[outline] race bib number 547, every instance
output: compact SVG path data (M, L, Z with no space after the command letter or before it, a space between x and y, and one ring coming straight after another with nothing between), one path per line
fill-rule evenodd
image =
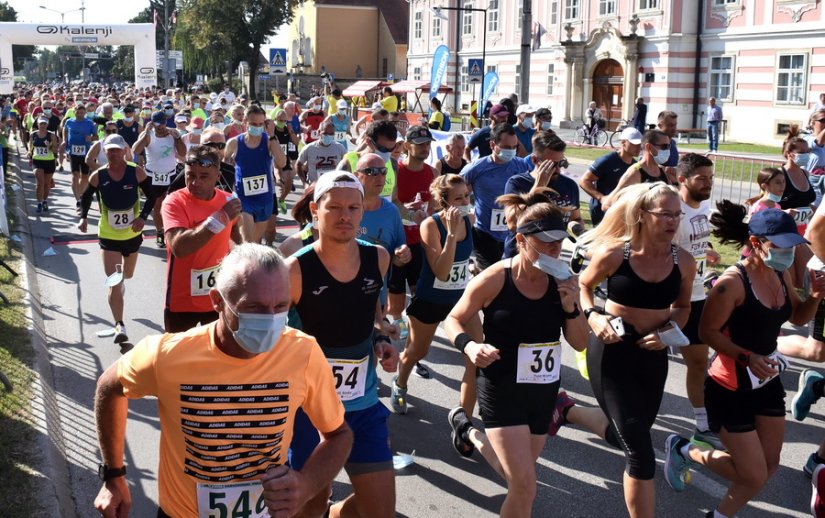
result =
M264 501L262 484L258 481L232 484L197 484L198 518L231 518L235 517L254 518L266 518L271 517Z

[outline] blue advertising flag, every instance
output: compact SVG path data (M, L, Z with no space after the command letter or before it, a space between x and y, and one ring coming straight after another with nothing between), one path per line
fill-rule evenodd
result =
M495 71L490 71L484 77L482 87L482 99L478 106L478 117L481 118L485 107L489 99L495 91L499 82L499 77Z
M446 77L450 53L448 47L445 45L440 45L436 50L433 56L433 62L431 74L431 86L429 96L430 99L436 97L437 93Z

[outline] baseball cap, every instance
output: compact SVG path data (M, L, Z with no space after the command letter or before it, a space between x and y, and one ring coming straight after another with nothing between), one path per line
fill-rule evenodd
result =
M40 117L37 119L37 123L40 124L48 124L50 120L44 117Z
M534 113L535 117L540 119L546 117L551 117L552 119L552 113L550 109L546 108L540 108Z
M193 128L198 129L203 128L204 123L204 119L200 117L195 117L191 119L190 127Z
M126 144L122 136L115 134L107 137L103 142L104 150L115 149L126 149Z
M490 116L509 116L510 114L506 106L500 104L496 104L492 106L490 112Z
M415 144L423 144L434 140L432 135L430 131L427 127L419 125L415 125L410 127L406 133L406 138L404 139L408 142L411 142Z
M348 104L345 99L341 99L337 101L336 105L337 109L346 109L348 108Z
M172 101L170 100L166 100L163 105L165 107L163 108L169 107L173 107L174 105Z
M218 97L217 93L213 92L211 92L209 96L212 101L215 101Z
M179 114L175 116L174 121L175 123L184 122L182 123L188 122L188 119L186 115L184 114Z
M765 238L775 245L780 248L790 248L803 243L808 243L810 242L799 234L793 217L778 209L771 208L754 213L750 218L748 225L749 234L752 236Z
M620 135L620 140L624 140L628 141L632 144L636 145L641 143L643 135L634 127L628 127L623 130Z
M536 110L530 105L528 104L523 104L518 106L516 110L516 116L520 115L524 113L535 113Z
M545 218L527 223L517 228L516 232L526 236L531 235L543 242L554 242L562 240L567 236L566 226L561 215L552 215Z
M324 173L317 181L315 185L313 200L317 203L320 198L326 193L332 189L337 188L346 188L357 189L363 197L364 193L362 185L356 176L349 172L341 170L335 170Z
M156 111L152 113L151 120L154 123L159 123L157 124L165 123L166 119L166 114L162 111Z

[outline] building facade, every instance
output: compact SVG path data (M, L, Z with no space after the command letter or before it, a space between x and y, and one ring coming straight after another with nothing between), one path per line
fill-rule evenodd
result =
M647 123L655 123L655 116L665 108L679 114L679 128L704 128L707 97L716 97L724 112L726 139L773 144L781 140L790 123L807 124L811 109L825 89L825 11L822 0L532 0L530 73L522 73L520 59L522 0L410 0L408 78L429 79L433 52L441 43L450 47L451 57L447 81L459 94L446 100L448 105L465 109L479 96L479 86L468 82L467 60L481 58L486 37L486 71L495 70L501 79L494 99L519 91L520 81L529 81L529 103L536 107L547 106L553 110L554 123L566 127L578 125L590 100L595 101L610 120L611 128L633 115L635 97L644 97L649 107Z

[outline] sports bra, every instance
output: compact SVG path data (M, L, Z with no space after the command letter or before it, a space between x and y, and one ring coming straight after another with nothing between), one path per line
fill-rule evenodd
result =
M678 297L681 283L681 272L678 265L677 245L671 244L673 267L671 272L663 281L649 282L639 277L630 265L630 241L624 244L623 261L617 270L607 279L608 299L614 302L628 307L659 310L669 308Z

